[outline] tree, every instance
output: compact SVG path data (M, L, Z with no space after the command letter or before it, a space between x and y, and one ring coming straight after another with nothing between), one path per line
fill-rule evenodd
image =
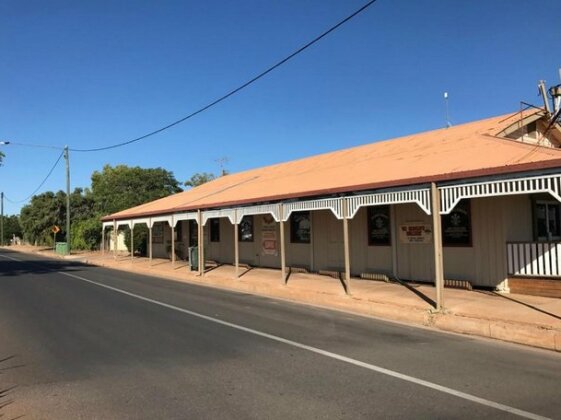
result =
M56 193L50 191L32 197L31 203L22 208L20 216L20 220L25 240L33 244L52 245L52 237L51 230L54 224L62 228L64 223L65 208L65 196L64 192L60 191Z
M132 207L177 193L182 191L178 182L174 177L173 173L162 168L151 168L129 167L125 165L120 165L113 167L106 165L101 172L96 171L92 175L92 194L96 210L102 215L111 214ZM134 228L134 250L144 254L147 248L148 230L141 225ZM130 230L126 230L125 235L125 244L130 251Z
M92 175L92 196L95 203L95 208L99 214L104 215L110 214L173 194L182 191L173 173L162 168L151 168L129 167L125 165L112 166L106 165L101 172L95 171Z
M5 154L4 153L0 151L0 166L2 166L4 157L5 157Z
M94 217L92 218L80 220L73 223L71 229L72 233L71 238L71 249L92 250L98 249L101 239L101 234L102 224L99 217Z
M184 185L188 187L196 187L213 180L216 179L216 175L206 172L199 172L201 173L196 173L188 180L184 182Z
M140 224L134 227L134 248L133 252L142 255L146 255L148 238L149 231L147 226L143 224ZM125 245L130 252L131 250L131 231L127 228L125 231L124 241Z
M3 220L4 230L4 243L10 243L10 241L14 236L22 238L22 231L19 220L18 216L14 215L9 216L4 216Z
M30 203L22 208L20 216L20 221L23 232L24 239L31 243L43 245L53 245L52 227L56 225L60 227L61 231L57 235L57 240L64 241L66 237L66 193L62 191L54 192L49 191L38 195L33 196ZM87 190L85 194L82 189L77 188L70 194L70 201L72 220L73 224L96 217L92 195Z

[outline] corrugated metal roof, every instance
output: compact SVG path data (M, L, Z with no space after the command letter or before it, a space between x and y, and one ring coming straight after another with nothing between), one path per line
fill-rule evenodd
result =
M104 220L118 219L168 213L185 210L231 206L235 205L387 187L400 186L470 177L556 167L561 167L561 150L527 144L495 136L501 131L520 120L520 112L487 119L447 128L392 139L228 175L189 190L104 217ZM525 115L538 111L527 111Z

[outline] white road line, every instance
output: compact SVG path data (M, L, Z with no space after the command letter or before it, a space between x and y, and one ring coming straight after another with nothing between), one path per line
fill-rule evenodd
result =
M525 418L538 420L545 420L549 418L482 398L440 385L375 365L364 362L294 341L260 331L198 313L130 292L85 278L77 275L61 271L56 271L57 273L126 295L141 300L202 319L265 338L291 346L318 354L353 365L431 389L482 405ZM16 261L27 262L10 256L0 254L0 256Z

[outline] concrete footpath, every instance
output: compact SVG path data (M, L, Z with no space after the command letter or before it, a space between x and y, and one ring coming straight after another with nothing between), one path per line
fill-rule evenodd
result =
M94 252L73 255L64 258L99 266L151 275L172 280L231 290L310 304L343 311L413 324L440 330L485 337L557 351L561 351L561 299L525 295L507 294L476 290L472 291L445 288L444 293L444 311L434 313L435 288L429 285L389 283L351 278L351 295L346 295L339 279L313 274L292 272L286 285L282 284L279 270L258 268L240 269L240 278L234 279L234 266L222 265L208 270L203 277L189 271L186 262L178 261L174 266L169 260L159 259L136 258L132 261L129 255L116 256ZM12 246L13 251L37 253L50 257L63 258L44 248L25 246Z

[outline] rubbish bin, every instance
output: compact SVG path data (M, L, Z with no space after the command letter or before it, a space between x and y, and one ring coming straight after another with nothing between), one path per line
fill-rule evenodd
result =
M63 255L67 255L68 253L68 246L67 242L56 242L55 246L55 250L56 254Z
M190 267L191 271L197 271L198 269L198 258L199 260L198 251L198 246L191 246L193 247L189 247L189 257Z

